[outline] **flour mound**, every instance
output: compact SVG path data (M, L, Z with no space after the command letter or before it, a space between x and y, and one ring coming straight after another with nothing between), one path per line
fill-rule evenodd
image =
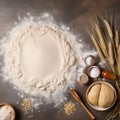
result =
M66 91L68 87L74 86L75 81L73 78L75 74L75 70L78 64L75 49L71 39L68 34L67 34L63 31L57 26L53 24L48 23L50 24L39 22L35 22L32 20L26 20L17 25L16 27L11 30L7 38L7 41L5 47L5 65L4 70L11 78L10 82L16 86L17 86L19 90L21 90L30 95L35 96L42 96L48 99L52 96L53 102L57 97L59 98Z

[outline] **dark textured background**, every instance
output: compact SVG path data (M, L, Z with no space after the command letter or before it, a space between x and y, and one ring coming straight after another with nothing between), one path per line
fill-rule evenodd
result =
M22 17L26 16L26 13L29 12L33 15L38 16L45 12L48 12L52 14L57 22L58 23L63 23L66 25L70 26L72 33L73 31L76 36L77 34L78 39L81 38L83 43L84 44L86 49L90 50L92 46L93 49L93 45L88 36L86 32L86 30L88 26L90 21L93 21L94 17L94 15L98 12L105 12L105 13L110 15L115 14L117 20L119 21L120 19L120 0L0 0L0 38L2 38L10 28L14 26L14 22L18 20L18 14ZM35 110L33 114L35 116L30 119L31 120L90 120L89 116L87 114L81 106L81 105L77 104L75 100L68 94L68 100L72 100L77 106L77 109L74 115L68 117L62 112L63 107L62 104L59 108L55 108L51 105L44 105L40 106L39 110ZM6 82L2 82L2 75L0 78L0 103L6 102L13 105L15 107L16 113L16 120L27 120L30 113L29 114L25 114L20 110L20 106L15 102L17 102L21 103L22 99L18 96L18 91L14 90L10 84ZM86 88L89 86L80 86L76 85L76 88L83 100L86 105L93 113L96 117L96 120L103 120L105 117L111 110L110 110L103 112L99 112L92 109L87 103L85 99L85 94ZM2 64L2 58L0 58L1 62ZM44 111L45 108L48 111ZM40 110L42 112L37 112Z

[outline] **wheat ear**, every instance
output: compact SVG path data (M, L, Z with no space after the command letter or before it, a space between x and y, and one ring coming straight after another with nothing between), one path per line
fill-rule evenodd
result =
M108 57L108 54L106 53L108 53L106 48L106 44L101 32L101 31L97 24L94 26L96 26L96 30L100 44L102 46L102 50L105 56Z
M113 72L115 72L114 67L114 63L115 61L114 60L113 47L112 41L111 40L108 44L108 48L109 56L108 60L111 68Z
M118 51L118 62L117 60L118 64L118 72L120 76L120 46L119 44Z
M104 56L98 44L96 39L95 38L93 34L90 34L90 36L96 48L100 58L102 59L100 60L104 60Z
M114 62L114 58L113 51L112 41L111 40L108 44L109 57L109 61L111 65L112 64L113 66Z
M113 36L112 30L110 26L110 25L107 20L104 19L104 23L108 32L109 35L112 40Z

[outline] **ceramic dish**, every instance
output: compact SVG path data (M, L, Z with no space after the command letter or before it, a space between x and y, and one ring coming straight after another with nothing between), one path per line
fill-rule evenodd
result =
M100 76L101 72L100 68L97 66L90 66L87 71L87 75L88 73L89 77L94 78L98 78Z
M2 106L6 106L10 107L11 111L12 111L13 115L11 119L11 120L15 120L15 116L16 116L14 108L10 105L6 103L2 103L1 105L0 103L0 109Z
M89 86L86 92L86 99L89 105L94 109L100 111L104 111L109 109L113 107L117 99L117 94L115 88L110 84L106 82L102 81L97 81L99 82L95 82ZM114 92L114 101L112 103L109 107L103 107L95 106L90 103L88 99L88 94L91 88L95 85L97 84L105 84L112 88L112 89Z

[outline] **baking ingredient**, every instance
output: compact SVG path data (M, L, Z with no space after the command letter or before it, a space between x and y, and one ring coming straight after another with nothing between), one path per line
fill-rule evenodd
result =
M64 113L67 115L71 115L75 112L76 108L75 104L71 101L70 101L64 104Z
M6 105L2 106L0 108L0 120L13 120L14 114L14 113L10 106Z
M115 74L109 71L104 70L102 73L102 76L107 79L111 80L115 80Z
M87 75L85 74L81 74L83 75L80 75L79 79L76 81L80 84L87 84L89 81L89 79Z
M109 86L105 84L97 84L93 86L92 87L88 93L88 99L90 103L96 106L103 107L109 107L113 102L115 97L114 93L115 94L112 88Z
M32 111L33 107L32 109L32 104L30 100L26 98L25 98L21 104L21 108L23 112L28 113L30 111Z
M94 22L94 25L93 23L90 32L89 30L89 35L95 46L98 52L99 56L102 59L100 60L106 61L105 67L110 71L112 71L115 76L115 84L117 89L118 97L118 101L116 105L110 113L106 118L108 120L114 119L118 117L116 116L119 116L120 110L120 44L119 31L118 27L115 26L118 25L118 21L116 21L105 15L101 14L102 15L97 15L97 22ZM98 27L100 32L97 31L99 30L95 28L96 24ZM105 30L104 32L102 31ZM104 50L103 48L104 45ZM98 36L99 34L99 38ZM101 39L102 37L103 39ZM100 41L102 40L102 42ZM105 36L107 37L104 37Z
M69 33L62 30L56 25L51 23L46 23L39 21L35 21L32 19L25 19L15 27L12 29L8 35L5 40L4 48L4 61L5 67L4 65L3 71L7 80L9 80L13 85L14 83L15 87L23 92L35 97L37 97L44 102L46 101L48 103L53 103L57 104L62 102L66 99L64 96L64 94L68 88L69 87L74 87L74 86L76 75L75 71L80 61L76 51L76 45L74 41L74 37ZM9 79L8 77L9 74Z
M100 70L97 66L93 66L89 68L88 73L90 77L95 78L99 77L100 73Z
M112 89L112 88L105 84L101 84L101 89L99 95L100 93L99 97L99 101L98 105L101 107L106 107L110 106L113 102L115 97L114 92Z
M91 104L95 105L96 107L98 105L99 95L101 87L101 85L99 84L97 84L93 86L90 90L88 94L88 98Z
M94 56L90 55L88 56L86 56L85 59L85 63L87 66L91 66L95 64L96 62L96 60Z

